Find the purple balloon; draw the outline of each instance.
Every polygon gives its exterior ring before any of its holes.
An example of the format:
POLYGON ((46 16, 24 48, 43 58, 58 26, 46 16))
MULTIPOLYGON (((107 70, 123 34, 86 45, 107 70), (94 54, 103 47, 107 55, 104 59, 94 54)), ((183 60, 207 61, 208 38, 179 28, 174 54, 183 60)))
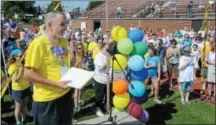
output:
POLYGON ((149 113, 145 110, 144 109, 139 119, 141 122, 146 123, 149 119, 149 113))
POLYGON ((148 98, 148 95, 146 91, 143 96, 139 97, 136 97, 132 96, 133 100, 138 104, 145 104, 143 103, 147 102, 148 98))

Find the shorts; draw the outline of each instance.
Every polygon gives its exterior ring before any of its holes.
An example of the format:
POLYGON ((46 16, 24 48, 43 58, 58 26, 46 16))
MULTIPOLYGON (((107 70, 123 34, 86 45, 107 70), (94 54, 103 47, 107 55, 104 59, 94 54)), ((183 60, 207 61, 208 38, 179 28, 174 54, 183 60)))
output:
POLYGON ((169 77, 172 77, 173 71, 174 69, 175 76, 178 77, 179 77, 179 73, 178 64, 174 64, 168 63, 168 73, 169 77))
POLYGON ((33 106, 33 110, 34 116, 33 114, 34 120, 34 124, 37 125, 71 125, 72 123, 73 107, 72 90, 70 91, 61 97, 51 101, 43 102, 36 102, 34 101, 33 106))
POLYGON ((158 75, 150 75, 149 73, 148 78, 157 79, 158 77, 158 75))
POLYGON ((208 70, 207 67, 202 67, 201 72, 201 76, 205 78, 207 78, 207 74, 208 70))
POLYGON ((12 90, 12 94, 13 98, 16 102, 22 102, 20 101, 24 100, 24 98, 32 96, 31 95, 30 88, 27 88, 23 90, 12 90))
POLYGON ((180 88, 182 92, 189 92, 191 90, 192 86, 192 82, 193 84, 192 80, 191 82, 180 82, 180 84, 181 88, 180 88))
POLYGON ((212 83, 216 84, 214 83, 216 83, 215 79, 216 81, 215 77, 216 73, 215 75, 215 71, 208 71, 207 76, 207 82, 212 83))

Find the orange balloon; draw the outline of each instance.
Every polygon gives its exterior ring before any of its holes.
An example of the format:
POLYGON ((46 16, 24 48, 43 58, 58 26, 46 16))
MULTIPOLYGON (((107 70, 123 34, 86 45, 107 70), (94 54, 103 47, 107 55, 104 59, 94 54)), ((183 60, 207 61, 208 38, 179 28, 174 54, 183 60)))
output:
POLYGON ((128 84, 126 80, 121 79, 119 80, 115 80, 113 83, 113 88, 112 89, 115 94, 122 94, 128 91, 128 84))

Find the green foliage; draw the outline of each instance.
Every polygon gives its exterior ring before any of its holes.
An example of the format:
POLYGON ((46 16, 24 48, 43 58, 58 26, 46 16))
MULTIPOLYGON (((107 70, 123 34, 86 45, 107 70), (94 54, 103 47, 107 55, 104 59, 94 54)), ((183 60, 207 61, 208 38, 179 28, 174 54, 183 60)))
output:
POLYGON ((104 1, 90 1, 88 7, 90 9, 94 8, 102 4, 104 1))
POLYGON ((35 17, 33 18, 31 18, 29 22, 29 23, 33 25, 39 26, 43 23, 40 19, 39 21, 39 18, 35 17))
MULTIPOLYGON (((47 12, 54 11, 55 7, 58 5, 59 1, 52 1, 48 6, 47 12)), ((56 10, 57 11, 62 11, 62 9, 61 2, 60 4, 56 10)))
POLYGON ((14 20, 14 17, 15 13, 18 14, 18 20, 22 20, 24 16, 24 14, 31 13, 35 12, 34 11, 33 6, 35 2, 36 1, 3 1, 2 10, 3 10, 3 14, 5 18, 6 19, 10 19, 14 20))

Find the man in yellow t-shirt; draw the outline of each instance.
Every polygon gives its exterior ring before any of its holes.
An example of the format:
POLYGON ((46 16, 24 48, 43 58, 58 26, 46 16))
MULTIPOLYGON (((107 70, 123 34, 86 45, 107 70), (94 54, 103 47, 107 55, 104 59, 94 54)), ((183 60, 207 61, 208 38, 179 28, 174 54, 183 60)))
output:
POLYGON ((207 71, 207 69, 208 65, 205 60, 206 57, 211 50, 211 47, 212 43, 216 42, 214 40, 214 38, 210 38, 209 41, 204 42, 206 43, 202 43, 204 44, 201 52, 201 56, 200 54, 201 58, 202 65, 201 72, 201 82, 202 80, 201 84, 202 82, 202 87, 200 93, 203 94, 204 90, 205 92, 206 86, 207 71))
POLYGON ((65 73, 70 66, 70 58, 67 45, 67 40, 63 38, 64 31, 66 22, 65 21, 65 14, 58 12, 49 12, 45 17, 46 30, 45 33, 33 40, 29 46, 26 53, 26 58, 24 75, 27 80, 34 82, 34 92, 33 96, 34 102, 33 108, 34 116, 34 120, 35 124, 39 125, 63 124, 67 125, 72 124, 73 105, 72 94, 72 90, 66 85, 71 81, 60 81, 61 78, 65 73))

